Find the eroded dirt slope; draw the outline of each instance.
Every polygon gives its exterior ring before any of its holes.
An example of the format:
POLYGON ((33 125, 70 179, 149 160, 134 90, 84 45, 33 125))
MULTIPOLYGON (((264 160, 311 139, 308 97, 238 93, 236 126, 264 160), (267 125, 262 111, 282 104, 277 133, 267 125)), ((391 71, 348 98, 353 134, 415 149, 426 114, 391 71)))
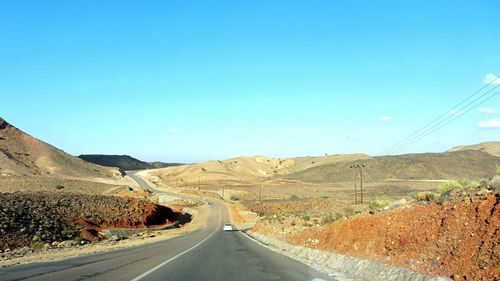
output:
POLYGON ((342 220, 320 227, 313 227, 292 235, 285 235, 281 232, 270 229, 262 224, 257 224, 256 231, 277 236, 294 244, 383 262, 409 268, 420 273, 449 276, 458 280, 498 280, 500 276, 500 224, 499 193, 486 196, 465 197, 442 204, 436 203, 379 213, 374 215, 360 215, 347 220, 342 220))
POLYGON ((167 207, 151 203, 147 201, 128 198, 109 196, 62 193, 0 193, 0 200, 1 204, 0 211, 0 249, 11 249, 26 246, 38 246, 35 244, 41 244, 73 239, 81 234, 84 239, 91 239, 89 233, 95 233, 104 228, 134 228, 173 224, 177 223, 183 216, 167 207))

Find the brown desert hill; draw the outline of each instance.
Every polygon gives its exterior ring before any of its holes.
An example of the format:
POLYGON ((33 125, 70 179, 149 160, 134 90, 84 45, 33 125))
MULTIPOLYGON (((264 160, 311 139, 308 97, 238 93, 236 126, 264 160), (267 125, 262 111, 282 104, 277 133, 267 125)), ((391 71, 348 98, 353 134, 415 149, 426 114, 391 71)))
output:
POLYGON ((486 152, 495 156, 499 156, 500 158, 500 141, 493 141, 489 142, 484 142, 477 144, 471 145, 457 146, 447 151, 450 152, 462 151, 471 150, 477 150, 486 152))
POLYGON ((0 118, 0 176, 47 176, 57 178, 81 179, 104 182, 113 182, 122 178, 117 168, 107 168, 86 162, 36 138, 22 131, 0 118))
POLYGON ((187 181, 192 185, 199 180, 204 184, 216 183, 219 181, 253 183, 263 180, 286 180, 323 183, 328 182, 341 182, 352 181, 353 171, 350 167, 356 163, 364 163, 367 167, 365 171, 367 179, 376 181, 395 180, 441 180, 466 178, 477 179, 490 177, 500 165, 500 157, 478 150, 465 150, 455 152, 411 154, 392 156, 371 157, 365 154, 332 155, 317 157, 273 158, 262 156, 239 157, 226 160, 208 161, 201 163, 153 170, 150 172, 173 185, 176 181, 179 186, 187 181))
POLYGON ((277 176, 284 175, 310 168, 320 166, 329 163, 339 163, 363 159, 370 159, 370 156, 363 154, 347 154, 343 155, 336 155, 316 157, 276 158, 271 158, 264 156, 255 156, 239 157, 225 160, 207 161, 201 163, 158 169, 151 171, 152 174, 160 177, 168 181, 196 181, 199 179, 204 183, 220 181, 249 182, 273 178, 277 176))
POLYGON ((500 165, 500 157, 482 151, 474 150, 466 150, 454 152, 411 154, 395 156, 387 156, 375 157, 358 161, 348 161, 332 163, 314 167, 282 176, 283 179, 317 182, 329 182, 348 181, 353 179, 353 171, 350 167, 356 163, 362 163, 366 165, 366 177, 370 180, 380 181, 381 180, 435 180, 468 178, 477 179, 489 177, 495 173, 496 167, 500 165))

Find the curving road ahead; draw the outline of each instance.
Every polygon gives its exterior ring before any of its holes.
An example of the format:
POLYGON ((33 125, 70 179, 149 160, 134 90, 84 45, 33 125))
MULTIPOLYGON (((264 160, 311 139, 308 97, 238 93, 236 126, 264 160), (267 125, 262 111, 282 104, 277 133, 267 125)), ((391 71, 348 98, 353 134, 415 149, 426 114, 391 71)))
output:
MULTIPOLYGON (((223 204, 212 200, 208 200, 212 208, 206 226, 194 232, 167 240, 140 246, 83 256, 55 262, 37 263, 4 268, 0 268, 0 280, 130 280, 134 281, 143 280, 172 280, 176 281, 213 280, 335 280, 330 277, 318 272, 303 264, 264 248, 240 232, 222 232, 222 225, 229 221, 227 210, 223 204)), ((135 175, 129 175, 145 188, 153 189, 135 175)))

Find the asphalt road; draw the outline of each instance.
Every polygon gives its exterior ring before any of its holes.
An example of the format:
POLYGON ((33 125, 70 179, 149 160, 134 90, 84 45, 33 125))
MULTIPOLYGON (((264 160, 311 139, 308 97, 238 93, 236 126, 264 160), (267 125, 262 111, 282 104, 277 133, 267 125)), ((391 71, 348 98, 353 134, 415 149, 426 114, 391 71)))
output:
MULTIPOLYGON (((167 240, 140 246, 68 259, 63 261, 30 264, 4 268, 0 268, 0 280, 112 280, 180 280, 192 281, 197 280, 298 280, 335 280, 328 276, 318 272, 308 266, 276 253, 260 245, 238 231, 228 232, 222 231, 222 225, 229 221, 227 209, 222 203, 210 200, 211 211, 206 226, 194 232, 167 240)), ((146 183, 138 181, 141 186, 146 183)))

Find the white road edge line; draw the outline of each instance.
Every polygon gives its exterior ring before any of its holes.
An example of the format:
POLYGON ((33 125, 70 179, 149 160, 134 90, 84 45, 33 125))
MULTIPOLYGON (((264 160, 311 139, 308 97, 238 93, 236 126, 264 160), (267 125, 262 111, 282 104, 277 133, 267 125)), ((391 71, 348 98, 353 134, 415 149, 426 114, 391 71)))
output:
POLYGON ((189 252, 197 247, 206 241, 216 233, 220 228, 222 220, 222 210, 220 210, 219 221, 218 227, 207 237, 197 244, 190 248, 163 262, 147 271, 140 275, 130 280, 133 281, 137 281, 142 279, 153 272, 172 261, 181 256, 189 252))

